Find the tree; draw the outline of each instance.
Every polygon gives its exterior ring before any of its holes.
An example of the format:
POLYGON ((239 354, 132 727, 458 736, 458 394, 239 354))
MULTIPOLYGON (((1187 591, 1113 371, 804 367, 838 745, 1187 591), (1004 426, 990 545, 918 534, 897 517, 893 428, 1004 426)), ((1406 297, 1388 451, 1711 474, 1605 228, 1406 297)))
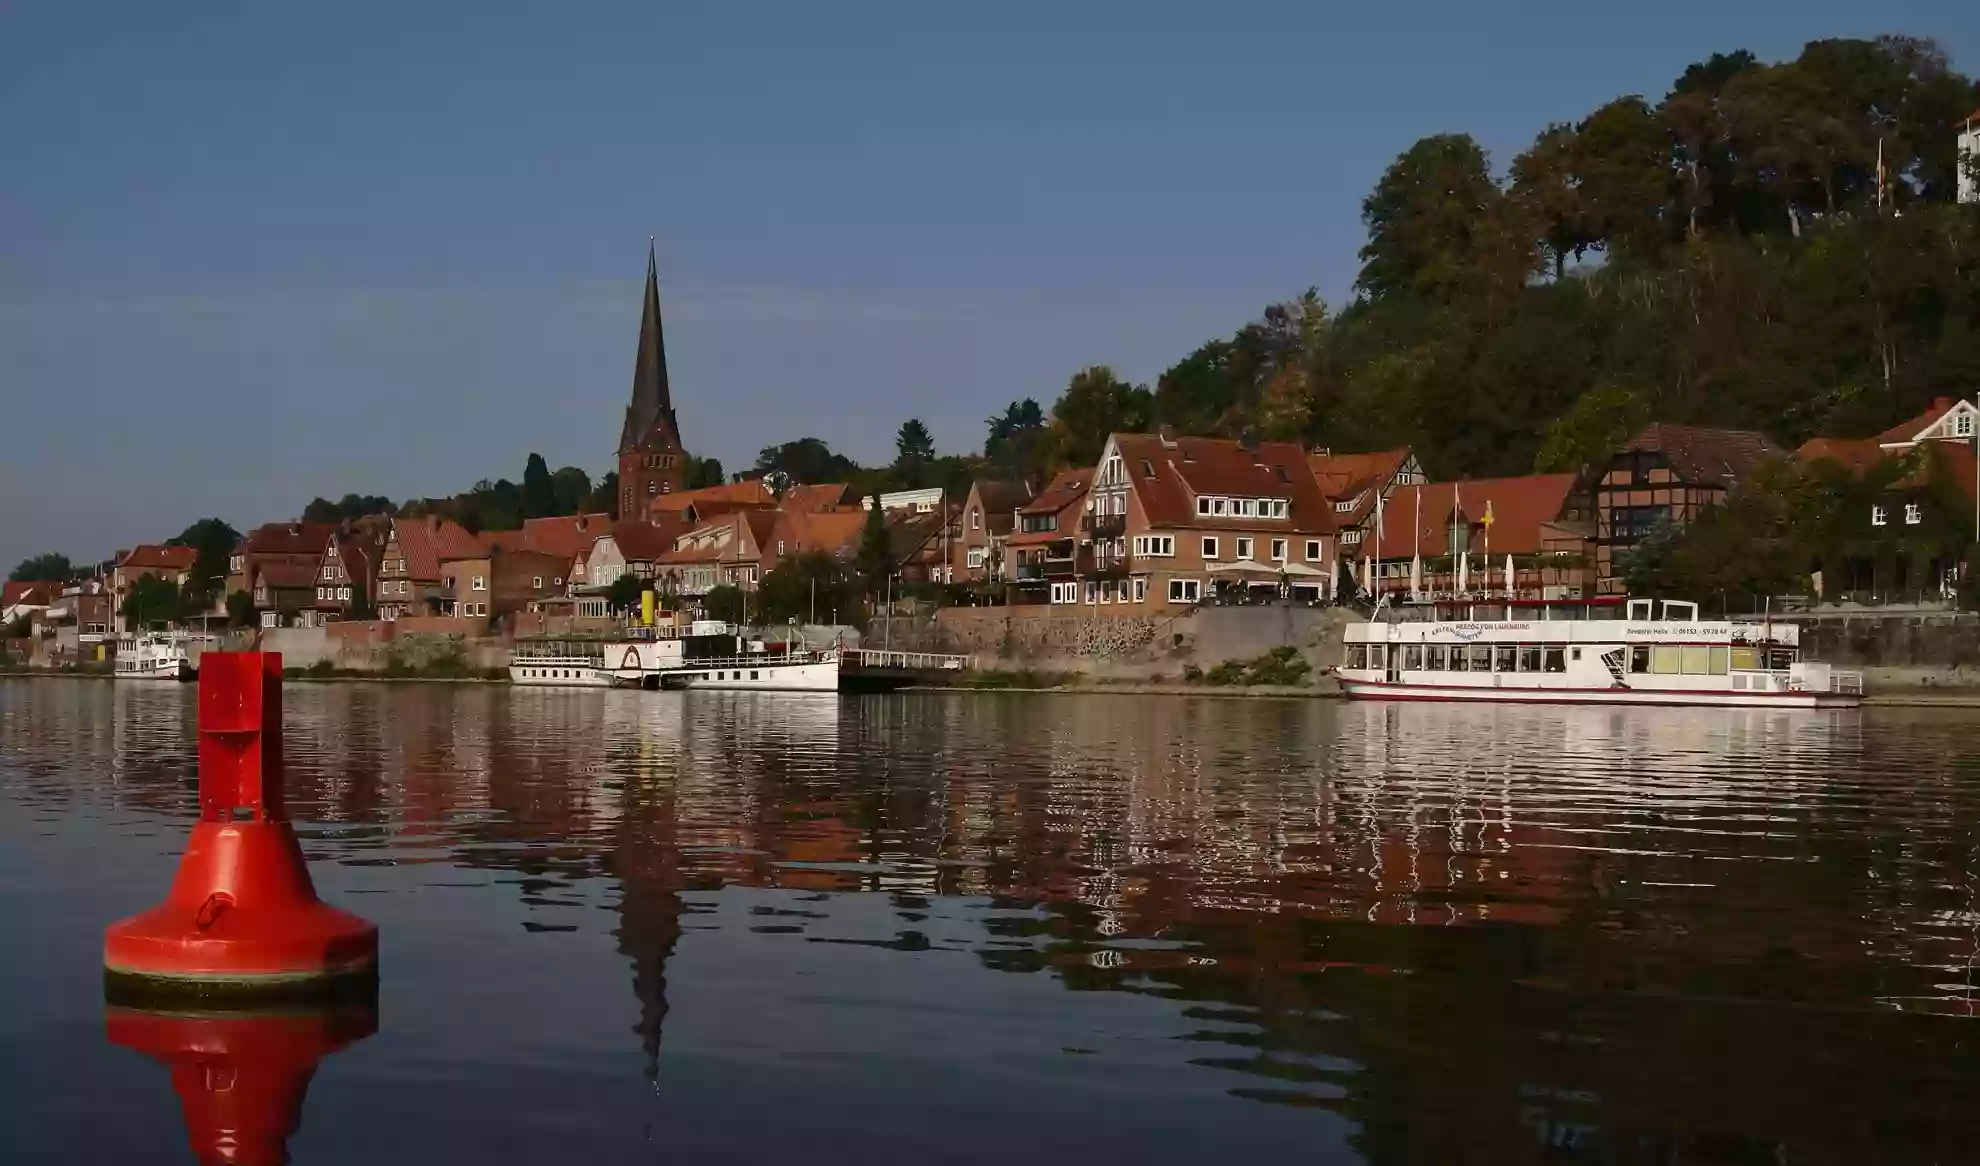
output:
POLYGON ((862 584, 845 562, 832 554, 820 551, 812 551, 781 559, 765 576, 757 596, 765 625, 793 622, 806 623, 854 618, 860 609, 862 584))
POLYGON ((527 458, 520 493, 520 511, 523 519, 551 516, 556 511, 556 496, 554 484, 546 461, 539 453, 531 452, 527 458))
POLYGON ((142 575, 131 584, 118 613, 132 629, 144 629, 172 622, 179 614, 181 599, 180 587, 171 581, 156 575, 142 575))
POLYGON ((721 584, 709 590, 703 597, 702 606, 708 618, 732 624, 744 624, 747 618, 747 596, 740 588, 729 584, 721 584))
POLYGON ((926 485, 928 465, 935 459, 934 441, 924 423, 917 418, 910 418, 901 425, 896 436, 896 458, 893 464, 894 480, 903 489, 919 489, 926 485))
POLYGON ((1151 427, 1155 399, 1145 386, 1132 386, 1120 380, 1109 366, 1093 366, 1073 375, 1064 394, 1053 404, 1051 429, 1060 465, 1091 465, 1097 459, 1109 435, 1118 431, 1140 431, 1151 427))
POLYGON ((15 567, 8 577, 11 582, 67 582, 76 578, 78 573, 75 567, 65 555, 50 552, 28 558, 15 567))
POLYGON ((686 460, 686 467, 684 477, 684 489, 693 490, 722 485, 726 480, 723 464, 718 459, 711 457, 702 458, 689 455, 686 460))
POLYGON ((589 476, 581 467, 563 466, 550 475, 553 500, 552 514, 563 516, 574 515, 586 512, 593 489, 589 476))
POLYGON ((1588 229, 1576 172, 1578 141, 1572 126, 1557 123, 1544 130, 1529 149, 1516 157, 1511 168, 1511 198, 1537 234, 1537 241, 1552 267, 1555 280, 1563 279, 1569 260, 1579 261, 1596 240, 1588 229))
POLYGON ((208 609, 224 587, 230 558, 241 536, 231 525, 216 517, 209 517, 191 524, 167 544, 193 548, 196 552, 195 564, 184 586, 186 608, 192 612, 208 609))
POLYGON ((304 509, 301 520, 312 523, 335 524, 375 514, 392 514, 395 510, 395 504, 388 497, 350 493, 335 501, 320 497, 314 498, 304 509))
POLYGON ((647 582, 628 570, 617 576, 607 589, 607 603, 610 610, 623 613, 637 611, 641 608, 641 594, 648 589, 647 582))
POLYGON ((877 494, 869 497, 866 517, 855 559, 856 568, 865 594, 876 597, 880 595, 895 565, 889 528, 885 513, 879 504, 879 498, 877 494))
POLYGON ((849 459, 832 451, 826 443, 814 437, 806 437, 761 449, 754 467, 756 476, 783 475, 789 484, 819 484, 846 481, 859 472, 859 466, 849 459))
POLYGON ((1001 477, 1028 480, 1035 486, 1042 486, 1046 462, 1048 438, 1043 410, 1035 399, 1027 398, 1009 404, 1002 413, 986 420, 987 435, 983 456, 1001 477))
POLYGON ((1412 294, 1446 302, 1494 285, 1518 287, 1536 264, 1537 252, 1514 221, 1508 201, 1490 174, 1485 151, 1467 134, 1444 134, 1421 139, 1394 161, 1363 204, 1363 219, 1370 237, 1359 254, 1364 261, 1356 286, 1371 298, 1412 294))
POLYGON ((236 627, 250 627, 256 623, 256 612, 251 594, 245 590, 235 590, 228 594, 226 601, 226 608, 229 625, 236 627))
POLYGON ((616 470, 606 473, 595 486, 584 508, 586 512, 596 513, 602 512, 617 520, 619 516, 619 478, 616 470))

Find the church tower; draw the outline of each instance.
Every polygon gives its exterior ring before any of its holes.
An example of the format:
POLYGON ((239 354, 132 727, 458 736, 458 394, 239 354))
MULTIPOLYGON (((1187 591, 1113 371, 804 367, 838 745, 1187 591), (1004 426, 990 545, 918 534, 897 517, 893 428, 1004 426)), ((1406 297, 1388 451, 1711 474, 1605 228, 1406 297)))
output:
POLYGON ((652 498, 681 490, 685 469, 685 456, 672 403, 665 355, 654 252, 651 241, 631 400, 627 409, 618 451, 619 516, 621 520, 645 519, 652 498))

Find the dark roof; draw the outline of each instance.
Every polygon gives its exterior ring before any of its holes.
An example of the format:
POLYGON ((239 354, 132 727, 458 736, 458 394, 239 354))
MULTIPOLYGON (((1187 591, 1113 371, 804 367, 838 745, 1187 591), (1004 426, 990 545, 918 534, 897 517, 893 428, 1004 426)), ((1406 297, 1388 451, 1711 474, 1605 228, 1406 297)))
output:
POLYGON ((1852 439, 1817 437, 1811 439, 1798 448, 1795 455, 1797 460, 1805 465, 1824 460, 1834 461, 1859 474, 1889 455, 1876 438, 1852 439))
POLYGON ((974 490, 984 511, 984 528, 993 535, 1007 535, 1014 526, 1016 509, 1029 501, 1032 495, 1029 483, 1023 480, 978 479, 974 484, 974 490))
POLYGON ((1662 453, 1682 480, 1693 483, 1731 486, 1745 480, 1762 461, 1787 456, 1784 451, 1763 434, 1756 431, 1710 428, 1664 423, 1652 423, 1634 437, 1620 452, 1642 451, 1662 453))
POLYGON ((436 580, 440 578, 439 566, 442 560, 485 557, 488 545, 453 521, 437 515, 396 519, 392 528, 405 564, 403 575, 412 580, 436 580))
POLYGON ((1343 454, 1321 451, 1309 455, 1308 464, 1327 502, 1356 501, 1356 507, 1350 512, 1335 512, 1336 525, 1353 526, 1372 511, 1375 490, 1385 488, 1409 457, 1409 447, 1383 451, 1343 454))
MULTIPOLYGON (((1475 531, 1479 531, 1489 506, 1493 518, 1488 545, 1492 554, 1530 554, 1542 549, 1542 526, 1559 519, 1579 478, 1576 474, 1564 473, 1396 487, 1384 503, 1379 550, 1386 561, 1414 556, 1437 557, 1450 553, 1448 530, 1458 510, 1475 531)), ((1376 538, 1372 525, 1358 550, 1364 555, 1376 552, 1376 538)), ((1475 533, 1473 550, 1482 549, 1486 540, 1475 533)))
POLYGON ((314 587, 317 577, 317 569, 308 563, 278 560, 259 564, 254 567, 254 582, 276 589, 301 589, 314 587))
POLYGON ((631 401, 627 409, 619 450, 626 453, 646 448, 679 448, 679 440, 665 357, 655 255, 650 241, 649 255, 631 401))
POLYGON ((1055 514, 1082 500, 1087 492, 1093 471, 1092 467, 1061 470, 1046 487, 1020 509, 1023 514, 1055 514))
POLYGON ((592 543, 609 532, 612 524, 608 515, 603 513, 528 519, 523 524, 519 546, 506 549, 547 553, 569 558, 588 550, 592 543))
POLYGON ((117 567, 134 570, 165 570, 180 571, 192 569, 198 553, 192 548, 180 546, 145 544, 132 549, 117 562, 117 567))
POLYGON ((610 533, 618 547, 621 557, 627 562, 655 562, 672 549, 673 534, 657 525, 635 521, 622 521, 614 525, 610 533))

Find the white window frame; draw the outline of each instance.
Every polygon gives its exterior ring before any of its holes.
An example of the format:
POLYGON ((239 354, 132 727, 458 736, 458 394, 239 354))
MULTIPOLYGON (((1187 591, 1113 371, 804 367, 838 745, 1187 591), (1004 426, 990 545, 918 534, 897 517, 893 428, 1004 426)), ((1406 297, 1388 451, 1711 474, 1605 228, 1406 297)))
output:
POLYGON ((1168 580, 1168 601, 1172 603, 1193 603, 1199 601, 1201 596, 1201 581, 1194 578, 1175 577, 1168 580))
POLYGON ((1915 525, 1922 523, 1922 509, 1920 504, 1916 502, 1906 502, 1903 521, 1908 525, 1915 525))
POLYGON ((350 586, 341 586, 337 589, 338 593, 337 598, 341 601, 350 601, 352 597, 350 586))
POLYGON ((1054 605, 1063 605, 1076 604, 1078 599, 1077 584, 1073 582, 1053 582, 1050 586, 1050 603, 1054 605))
POLYGON ((1237 537, 1235 541, 1236 545, 1236 557, 1238 561, 1250 560, 1254 558, 1255 546, 1255 540, 1250 537, 1237 537))
POLYGON ((1871 509, 1871 525, 1876 526, 1883 526, 1887 524, 1888 518, 1887 508, 1881 505, 1873 505, 1871 509))
POLYGON ((1200 516, 1210 516, 1212 499, 1207 496, 1199 496, 1197 499, 1197 514, 1200 516))
POLYGON ((478 574, 471 577, 471 590, 476 591, 483 591, 487 590, 486 580, 484 576, 478 574))
POLYGON ((1305 544, 1305 562, 1319 562, 1324 556, 1324 541, 1320 539, 1306 539, 1305 544))
POLYGON ((975 530, 981 530, 981 512, 979 508, 972 507, 970 513, 970 529, 975 530))
POLYGON ((1281 538, 1270 539, 1270 560, 1277 562, 1286 562, 1289 557, 1289 540, 1281 538))
POLYGON ((532 585, 534 589, 541 589, 543 586, 543 577, 539 575, 537 576, 533 576, 533 583, 532 585))
POLYGON ((1955 435, 1961 437, 1970 437, 1973 433, 1973 414, 1962 407, 1954 418, 1953 429, 1955 435))
POLYGON ((1132 580, 1133 586, 1133 602, 1138 604, 1146 601, 1148 581, 1146 577, 1137 576, 1132 580))
POLYGON ((1218 560, 1220 549, 1218 536, 1202 536, 1200 546, 1201 558, 1207 561, 1218 560))
POLYGON ((1089 606, 1097 604, 1098 588, 1097 582, 1089 580, 1084 583, 1084 603, 1089 606))

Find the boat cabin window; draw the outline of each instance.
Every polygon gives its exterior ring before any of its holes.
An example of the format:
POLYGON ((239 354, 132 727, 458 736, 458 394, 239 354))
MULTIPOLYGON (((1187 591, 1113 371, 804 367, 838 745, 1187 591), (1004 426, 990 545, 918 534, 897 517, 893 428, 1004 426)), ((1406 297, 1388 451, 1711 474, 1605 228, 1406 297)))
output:
POLYGON ((1663 604, 1663 619, 1667 621, 1696 622, 1698 615, 1698 603, 1688 601, 1666 600, 1663 604))
POLYGON ((1545 618, 1549 621, 1572 621, 1586 618, 1587 605, 1579 603, 1557 603, 1545 604, 1545 618))
POLYGON ((1633 674, 1643 674, 1650 672, 1651 650, 1649 645, 1632 645, 1630 651, 1629 672, 1633 674))
POLYGON ((1544 671, 1550 673, 1562 673, 1566 671, 1565 651, 1564 646, 1556 645, 1548 645, 1543 647, 1544 663, 1544 671))
POLYGON ((1474 644, 1469 648, 1470 670, 1476 672, 1492 672, 1493 645, 1485 644, 1474 644))
POLYGON ((1608 621, 1619 621, 1624 618, 1625 612, 1621 606, 1614 604, 1590 604, 1587 617, 1591 620, 1608 621))
POLYGON ((1730 649, 1730 667, 1734 670, 1755 670, 1762 667, 1762 655, 1761 650, 1750 646, 1735 646, 1730 649))
POLYGON ((1472 609, 1472 620, 1477 621, 1502 621, 1507 618, 1505 604, 1475 604, 1472 609))
POLYGON ((1384 645, 1368 645, 1368 667, 1379 670, 1385 668, 1387 664, 1386 657, 1386 649, 1384 645))
POLYGON ((1518 646, 1518 671, 1536 673, 1541 671, 1542 653, 1540 645, 1527 644, 1518 646))
POLYGON ((1452 645, 1449 652, 1448 663, 1448 670, 1460 672, 1468 670, 1468 661, 1465 645, 1452 645))
POLYGON ((1447 651, 1446 646, 1438 644, 1426 645, 1426 670, 1435 671, 1442 671, 1447 669, 1447 651))
POLYGON ((1411 644, 1403 647, 1403 662, 1401 666, 1404 670, 1415 671, 1423 669, 1423 647, 1419 644, 1411 644))
POLYGON ((1517 668, 1517 660, 1518 650, 1516 645, 1504 644, 1495 646, 1495 670, 1501 672, 1515 672, 1517 668))
POLYGON ((1366 644, 1348 644, 1346 654, 1346 667, 1350 669, 1363 669, 1367 667, 1368 648, 1366 644))
POLYGON ((1653 618, 1653 601, 1646 599, 1632 599, 1627 602, 1627 617, 1630 621, 1647 622, 1653 618))
POLYGON ((1651 673, 1662 675, 1678 674, 1681 670, 1681 662, 1680 647, 1676 645, 1656 645, 1651 647, 1651 673))
POLYGON ((1699 644, 1687 644, 1680 647, 1682 672, 1686 675, 1707 675, 1709 668, 1709 650, 1707 645, 1699 644))

